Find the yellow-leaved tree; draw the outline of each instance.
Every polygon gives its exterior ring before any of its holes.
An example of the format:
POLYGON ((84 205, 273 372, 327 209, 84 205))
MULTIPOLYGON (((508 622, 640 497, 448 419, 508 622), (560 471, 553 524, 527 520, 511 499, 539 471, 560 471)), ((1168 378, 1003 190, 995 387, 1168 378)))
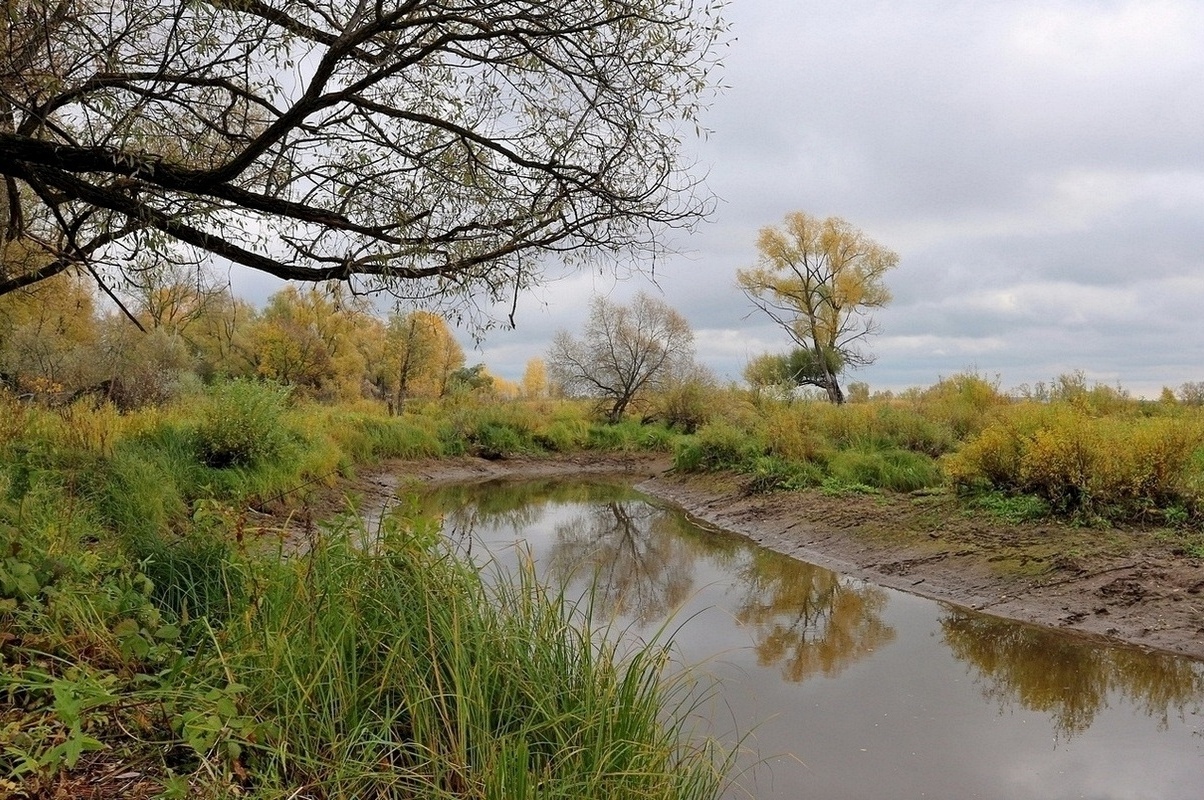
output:
POLYGON ((522 380, 522 395, 529 399, 537 399, 545 397, 548 392, 548 382, 546 362, 541 358, 531 358, 527 363, 522 380))
POLYGON ((367 299, 350 294, 341 284, 329 284, 321 288, 312 288, 302 291, 290 285, 273 295, 251 332, 252 347, 258 373, 262 376, 295 386, 313 395, 327 399, 355 399, 360 398, 367 373, 366 353, 371 351, 362 340, 366 337, 381 336, 367 299))
POLYGON ((869 238, 862 231, 836 216, 820 219, 799 211, 787 214, 781 227, 763 227, 756 243, 760 254, 756 267, 737 271, 737 283, 752 303, 786 331, 798 349, 782 360, 795 384, 821 387, 834 404, 845 401, 838 379, 843 369, 871 364, 874 358, 864 347, 865 338, 878 332, 871 310, 885 306, 892 298, 883 281, 884 274, 898 265, 898 255, 869 238))
POLYGON ((104 377, 104 368, 94 350, 98 334, 93 294, 86 282, 74 273, 66 273, 24 290, 0 297, 0 382, 25 393, 56 396, 96 386, 104 377))
POLYGON ((394 312, 389 318, 385 336, 384 355, 385 371, 382 377, 390 398, 389 406, 393 413, 401 413, 408 398, 415 396, 442 396, 447 390, 450 376, 464 364, 464 353, 442 316, 427 311, 416 310, 405 314, 394 312))

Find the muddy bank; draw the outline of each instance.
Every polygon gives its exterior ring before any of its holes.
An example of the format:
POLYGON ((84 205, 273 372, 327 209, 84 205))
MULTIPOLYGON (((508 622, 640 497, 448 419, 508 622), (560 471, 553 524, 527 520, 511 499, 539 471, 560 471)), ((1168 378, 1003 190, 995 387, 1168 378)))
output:
POLYGON ((352 488, 367 509, 385 504, 406 482, 437 483, 622 473, 648 494, 679 505, 703 522, 745 535, 762 546, 872 582, 1004 617, 1204 659, 1204 562, 1176 551, 1172 538, 1155 531, 1081 528, 1050 522, 1011 525, 982 512, 970 511, 946 495, 828 497, 817 491, 748 495, 739 477, 723 475, 673 475, 665 457, 577 455, 569 458, 488 460, 466 459, 388 463, 357 480, 352 488))

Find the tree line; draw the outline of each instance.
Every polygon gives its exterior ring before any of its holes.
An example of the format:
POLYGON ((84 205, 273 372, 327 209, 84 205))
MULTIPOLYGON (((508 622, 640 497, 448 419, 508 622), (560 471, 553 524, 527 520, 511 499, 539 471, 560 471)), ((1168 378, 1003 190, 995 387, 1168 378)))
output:
POLYGON ((347 402, 367 398, 382 401, 398 414, 409 399, 440 397, 462 390, 487 389, 505 394, 547 391, 542 362, 530 365, 523 388, 489 373, 482 363, 470 366, 446 319, 428 310, 396 308, 384 315, 366 298, 352 294, 339 284, 283 287, 260 309, 190 269, 181 268, 124 292, 125 313, 103 309, 89 280, 68 273, 0 298, 0 379, 12 391, 54 402, 92 393, 126 408, 167 400, 190 382, 207 381, 218 377, 267 379, 289 386, 297 393, 320 400, 347 402))
MULTIPOLYGON (((614 423, 636 408, 644 415, 648 395, 676 395, 681 407, 671 413, 689 429, 691 397, 717 384, 713 375, 695 360, 694 335, 687 320, 666 302, 641 291, 628 306, 603 297, 594 298, 580 335, 558 331, 544 359, 532 358, 520 386, 490 375, 483 365, 465 367, 465 355, 442 315, 418 309, 379 314, 373 302, 339 282, 281 288, 261 310, 238 298, 194 265, 177 264, 130 275, 120 296, 111 294, 121 312, 98 313, 93 284, 80 273, 63 274, 0 297, 0 375, 16 391, 55 398, 94 391, 126 407, 165 400, 182 380, 251 376, 276 381, 308 396, 333 401, 377 398, 398 414, 410 397, 443 397, 455 388, 490 388, 505 395, 539 397, 549 393, 596 398, 600 414, 614 423)), ((737 273, 737 284, 753 303, 787 332, 796 348, 786 354, 765 354, 751 360, 744 375, 751 386, 817 386, 836 404, 846 399, 838 379, 847 368, 873 361, 864 341, 877 330, 869 311, 890 300, 881 278, 898 258, 839 218, 820 220, 799 212, 787 216, 784 228, 765 228, 758 241, 759 264, 737 273)))

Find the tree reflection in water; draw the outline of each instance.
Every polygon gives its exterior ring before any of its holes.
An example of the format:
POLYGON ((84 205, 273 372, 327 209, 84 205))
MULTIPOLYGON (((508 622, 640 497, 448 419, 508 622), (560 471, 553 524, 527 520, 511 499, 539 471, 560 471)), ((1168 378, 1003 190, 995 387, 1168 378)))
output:
POLYGON ((470 546, 473 538, 482 528, 509 530, 517 541, 523 539, 542 517, 548 505, 603 502, 611 499, 631 497, 634 493, 630 486, 621 482, 606 482, 576 483, 550 479, 513 482, 500 480, 442 486, 424 493, 422 499, 423 510, 441 517, 444 536, 455 542, 470 546))
POLYGON ((1001 713, 1015 703, 1026 709, 1050 714, 1057 734, 1068 738, 1089 728, 1098 712, 1108 705, 1110 696, 1119 696, 1149 716, 1161 720, 1160 728, 1167 728, 1171 714, 1184 718, 1189 709, 1198 714, 1204 694, 1204 664, 1165 654, 1144 652, 1136 649, 1106 648, 1067 636, 1061 632, 1038 628, 951 608, 941 620, 945 640, 957 659, 967 662, 976 673, 984 696, 997 702, 1001 713))
POLYGON ((641 624, 656 622, 673 613, 690 595, 694 586, 694 564, 700 554, 697 544, 677 534, 671 512, 639 500, 605 502, 588 507, 583 514, 555 526, 555 538, 548 560, 548 571, 561 582, 579 578, 593 581, 595 608, 612 615, 629 617, 641 624))
POLYGON ((624 484, 543 482, 495 483, 443 487, 428 498, 428 507, 443 515, 445 535, 468 546, 474 533, 487 527, 511 531, 521 541, 539 528, 547 505, 576 505, 581 513, 555 523, 548 551, 543 555, 548 576, 564 585, 571 581, 592 582, 594 609, 609 615, 626 617, 640 624, 658 623, 682 605, 695 590, 696 564, 704 557, 732 576, 738 600, 733 614, 739 623, 753 631, 758 662, 763 666, 779 665, 783 679, 798 682, 818 674, 833 676, 895 638, 897 632, 880 618, 888 600, 882 589, 847 580, 830 571, 758 547, 732 534, 700 528, 679 511, 657 506, 624 484))
POLYGON ((831 677, 895 639, 897 632, 880 618, 888 600, 886 593, 877 587, 854 582, 822 567, 794 560, 770 551, 758 549, 740 574, 745 593, 736 610, 737 621, 754 629, 758 662, 763 666, 779 664, 783 679, 797 683, 818 674, 831 677))

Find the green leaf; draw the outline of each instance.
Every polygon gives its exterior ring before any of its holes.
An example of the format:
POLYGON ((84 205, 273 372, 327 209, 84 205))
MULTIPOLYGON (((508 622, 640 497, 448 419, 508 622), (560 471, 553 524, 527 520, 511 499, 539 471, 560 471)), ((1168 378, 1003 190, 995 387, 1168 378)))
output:
POLYGON ((122 639, 137 635, 139 631, 139 626, 136 621, 126 618, 113 627, 113 634, 120 639, 122 639))
POLYGON ((166 624, 155 630, 155 637, 164 641, 175 641, 180 637, 181 631, 179 627, 173 624, 166 624))

